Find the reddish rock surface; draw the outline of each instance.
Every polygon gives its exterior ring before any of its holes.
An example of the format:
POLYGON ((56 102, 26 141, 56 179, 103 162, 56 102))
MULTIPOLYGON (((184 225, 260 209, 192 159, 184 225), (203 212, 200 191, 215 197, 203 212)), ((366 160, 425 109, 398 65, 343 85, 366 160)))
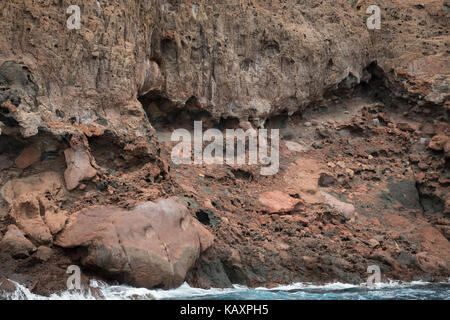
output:
POLYGON ((37 248, 35 255, 36 258, 44 262, 49 261, 53 253, 51 248, 45 246, 41 246, 37 248))
POLYGON ((15 163, 17 167, 23 169, 28 167, 39 160, 40 160, 41 155, 41 151, 39 146, 37 145, 31 145, 23 150, 17 158, 16 157, 15 163))
POLYGON ((368 30, 365 24, 367 7, 374 4, 372 0, 281 1, 170 1, 160 6, 151 6, 145 1, 131 2, 107 0, 83 5, 81 30, 67 30, 65 8, 55 1, 9 0, 0 5, 0 188, 0 242, 8 244, 12 229, 39 251, 33 254, 19 246, 19 256, 0 251, 0 274, 25 285, 34 293, 47 294, 66 289, 67 267, 75 263, 83 266, 83 284, 93 277, 146 286, 174 287, 185 280, 195 287, 226 287, 236 283, 251 286, 271 286, 296 282, 366 282, 368 265, 379 265, 384 279, 440 281, 449 279, 450 182, 449 167, 450 158, 448 29, 450 3, 446 0, 397 0, 378 3, 382 11, 382 30, 368 30), (171 133, 178 128, 192 129, 193 120, 203 120, 204 129, 280 128, 280 171, 274 176, 261 176, 257 165, 175 165, 171 160, 171 133))
POLYGON ((265 192, 260 195, 258 201, 265 209, 269 213, 280 213, 293 211, 295 207, 300 201, 300 200, 292 198, 289 194, 284 193, 280 191, 272 191, 270 192, 265 192))
POLYGON ((50 243, 53 239, 52 235, 62 230, 67 219, 65 211, 55 206, 53 202, 58 196, 63 197, 64 189, 61 176, 53 172, 44 172, 44 173, 20 179, 13 179, 6 183, 1 190, 1 194, 10 207, 9 214, 16 222, 19 227, 30 237, 40 244, 50 243))
POLYGON ((66 186, 68 190, 72 190, 79 186, 81 181, 90 179, 94 177, 97 173, 96 169, 93 168, 91 164, 89 155, 86 150, 80 148, 75 149, 66 149, 64 152, 66 160, 67 166, 64 176, 66 182, 66 186))
POLYGON ((200 254, 213 244, 213 236, 201 224, 190 216, 188 210, 177 197, 139 204, 133 209, 128 211, 110 207, 102 207, 86 209, 75 215, 72 221, 68 226, 58 237, 55 243, 64 248, 84 247, 88 248, 87 255, 82 258, 83 265, 94 268, 107 275, 117 277, 135 286, 151 288, 155 287, 168 288, 176 287, 182 284, 189 269, 194 265, 200 254))
MULTIPOLYGON (((446 146, 448 144, 449 138, 448 136, 438 135, 436 135, 431 139, 429 144, 429 148, 436 151, 442 151, 446 146)), ((446 152, 448 151, 447 149, 446 152)))

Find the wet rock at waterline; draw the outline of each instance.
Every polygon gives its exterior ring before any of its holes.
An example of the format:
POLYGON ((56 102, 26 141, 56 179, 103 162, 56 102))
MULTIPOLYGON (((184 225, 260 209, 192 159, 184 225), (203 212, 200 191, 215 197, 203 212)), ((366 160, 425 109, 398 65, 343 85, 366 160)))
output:
POLYGON ((161 199, 155 202, 148 202, 137 205, 134 209, 128 211, 119 208, 109 207, 88 208, 76 214, 69 225, 58 237, 55 243, 65 248, 83 247, 87 248, 86 254, 82 260, 84 266, 98 270, 104 274, 121 280, 136 286, 151 288, 156 287, 169 288, 178 286, 184 281, 187 271, 193 266, 200 254, 212 245, 214 236, 191 216, 182 202, 176 196, 168 199, 161 199))
POLYGON ((0 297, 8 297, 6 296, 11 295, 16 291, 16 287, 15 284, 3 276, 0 276, 0 297))

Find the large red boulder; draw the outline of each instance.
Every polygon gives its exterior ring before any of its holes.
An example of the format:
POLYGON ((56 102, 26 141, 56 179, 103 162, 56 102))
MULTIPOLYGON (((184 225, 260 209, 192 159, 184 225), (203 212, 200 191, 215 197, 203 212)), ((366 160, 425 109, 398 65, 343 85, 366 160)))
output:
POLYGON ((194 264, 202 252, 212 245, 213 235, 200 223, 190 215, 188 210, 182 202, 176 196, 168 199, 161 199, 154 203, 150 202, 142 203, 131 210, 127 210, 111 207, 99 207, 89 208, 79 212, 65 230, 60 234, 55 243, 65 248, 86 247, 86 253, 82 261, 83 265, 100 271, 119 280, 135 286, 151 288, 155 287, 170 288, 180 286, 185 279, 186 273, 194 264))

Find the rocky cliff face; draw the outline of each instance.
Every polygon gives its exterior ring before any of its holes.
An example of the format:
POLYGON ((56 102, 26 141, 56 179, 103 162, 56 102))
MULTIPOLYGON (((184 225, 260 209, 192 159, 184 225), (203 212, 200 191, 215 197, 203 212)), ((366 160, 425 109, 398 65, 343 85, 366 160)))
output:
MULTIPOLYGON (((393 277, 411 277, 424 273, 437 279, 449 274, 448 215, 450 204, 448 189, 449 130, 448 121, 449 96, 448 27, 450 5, 447 0, 350 1, 346 0, 228 1, 149 1, 7 0, 0 4, 0 183, 2 194, 0 205, 0 240, 12 223, 20 227, 10 232, 22 240, 21 231, 31 242, 25 251, 22 244, 18 255, 34 262, 27 265, 5 257, 3 273, 16 267, 29 273, 28 281, 41 272, 35 262, 51 264, 53 273, 65 277, 55 261, 67 264, 86 260, 86 252, 65 251, 53 243, 73 214, 94 204, 118 206, 131 211, 137 203, 178 195, 216 237, 215 244, 203 255, 188 275, 188 280, 200 286, 227 285, 234 281, 251 285, 310 280, 331 280, 360 281, 364 265, 378 259, 393 277), (209 124, 283 128, 281 172, 269 182, 243 168, 176 168, 169 162, 170 144, 164 142, 162 128, 174 130, 180 123, 189 123, 198 118, 209 124), (381 30, 368 30, 366 9, 374 3, 382 8, 381 30), (81 29, 68 29, 69 5, 80 6, 81 29), (417 200, 411 206, 393 191, 400 180, 408 180, 405 193, 417 200), (34 246, 53 246, 54 256, 46 263, 37 258, 34 246), (372 183, 376 199, 350 200, 372 183), (345 246, 353 238, 355 243, 363 258, 345 246), (400 218, 380 215, 386 210, 401 211, 400 218), (343 202, 330 194, 333 190, 348 198, 343 202), (279 189, 272 194, 266 189, 271 184, 279 189), (340 218, 328 215, 330 206, 340 218), (371 203, 372 211, 364 209, 364 203, 371 203), (347 257, 329 255, 330 250, 347 257), (240 192, 229 191, 230 183, 240 192), (360 266, 354 270, 349 266, 358 262, 360 266), (430 243, 438 243, 435 253, 430 243), (438 214, 427 218, 427 211, 438 214)), ((37 291, 58 286, 50 279, 35 285, 37 291)), ((194 249, 185 266, 195 265, 199 249, 194 249)), ((4 247, 14 248, 9 239, 4 247)), ((78 247, 93 247, 87 243, 78 247)))
MULTIPOLYGON (((10 91, 2 94, 2 103, 9 100, 17 109, 12 117, 19 122, 26 137, 35 135, 40 127, 55 132, 71 130, 60 128, 61 123, 87 130, 107 130, 126 141, 141 139, 149 144, 150 127, 138 99, 150 102, 166 99, 167 103, 159 106, 164 113, 183 108, 193 111, 205 111, 215 119, 234 117, 261 121, 278 114, 292 114, 321 99, 325 92, 338 88, 339 84, 352 86, 371 77, 365 70, 374 60, 387 72, 397 70, 397 81, 408 81, 408 75, 419 79, 405 87, 428 101, 442 105, 447 95, 441 89, 449 83, 435 75, 449 73, 445 57, 446 5, 441 1, 428 1, 425 6, 409 1, 397 1, 388 5, 383 13, 383 32, 369 31, 364 23, 369 1, 285 1, 241 1, 234 3, 187 1, 123 1, 73 2, 56 1, 4 1, 1 8, 2 48, 0 55, 3 81, 10 91), (66 11, 69 5, 79 5, 81 12, 81 30, 68 30, 66 11), (24 101, 18 101, 20 95, 24 101)), ((146 109, 152 117, 155 110, 146 109)))
POLYGON ((110 131, 122 138, 146 138, 149 134, 144 111, 137 99, 145 97, 152 99, 162 98, 170 100, 162 112, 167 112, 174 108, 191 108, 205 110, 216 119, 232 117, 260 120, 285 112, 291 114, 320 99, 325 91, 334 88, 349 76, 357 83, 368 76, 362 71, 372 61, 369 32, 358 16, 352 13, 349 1, 326 2, 306 1, 271 2, 257 1, 252 2, 242 1, 234 3, 203 1, 105 1, 93 2, 43 1, 4 1, 1 8, 2 48, 0 57, 4 70, 2 74, 8 86, 23 86, 30 101, 17 104, 16 119, 21 125, 26 136, 36 135, 39 126, 55 132, 57 124, 93 127, 110 131), (81 7, 81 30, 68 30, 66 21, 70 15, 65 12, 70 3, 81 7), (10 66, 12 61, 21 65, 10 66))

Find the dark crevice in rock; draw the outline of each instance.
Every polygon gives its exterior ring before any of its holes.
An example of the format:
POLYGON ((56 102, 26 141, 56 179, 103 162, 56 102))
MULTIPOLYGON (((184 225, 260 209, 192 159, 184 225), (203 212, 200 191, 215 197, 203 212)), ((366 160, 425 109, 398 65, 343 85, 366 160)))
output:
POLYGON ((140 168, 151 159, 145 155, 145 153, 123 151, 123 146, 118 143, 118 139, 106 131, 102 136, 92 137, 88 138, 91 155, 95 158, 96 164, 105 169, 110 173, 114 174, 118 170, 127 170, 132 171, 140 168))
POLYGON ((9 155, 14 156, 19 154, 26 144, 15 136, 6 135, 2 134, 4 135, 0 135, 0 154, 3 156, 9 155))
POLYGON ((189 129, 193 128, 194 121, 203 121, 203 129, 207 129, 221 123, 222 119, 216 119, 207 111, 201 107, 196 97, 192 96, 184 103, 175 102, 171 100, 162 92, 157 90, 155 91, 151 91, 139 98, 140 101, 147 115, 148 120, 155 129, 169 129, 184 128, 189 129))
POLYGON ((418 200, 421 210, 422 214, 426 213, 425 212, 425 208, 423 202, 423 196, 421 190, 420 192, 420 187, 418 183, 416 181, 415 186, 415 187, 417 191, 419 199, 419 202, 418 200))
POLYGON ((421 187, 417 188, 419 196, 419 201, 423 211, 426 214, 443 213, 445 205, 445 202, 438 196, 434 194, 429 194, 421 192, 421 187))
POLYGON ((5 110, 4 108, 0 108, 0 122, 7 126, 8 127, 19 127, 19 123, 15 119, 8 116, 6 115, 9 114, 9 111, 4 112, 5 110))
POLYGON ((207 209, 202 209, 197 211, 196 212, 196 216, 199 221, 203 224, 209 226, 217 227, 220 225, 221 219, 215 216, 214 214, 211 210, 207 209))

